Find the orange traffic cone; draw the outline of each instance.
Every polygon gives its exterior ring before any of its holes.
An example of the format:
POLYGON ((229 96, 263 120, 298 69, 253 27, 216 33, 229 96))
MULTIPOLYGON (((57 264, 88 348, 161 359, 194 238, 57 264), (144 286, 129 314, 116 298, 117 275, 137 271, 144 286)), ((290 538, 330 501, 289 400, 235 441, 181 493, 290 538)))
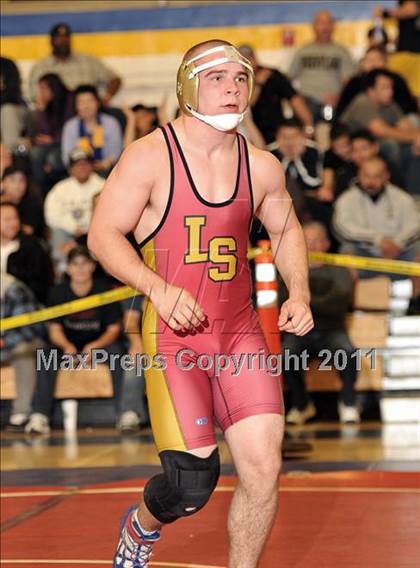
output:
POLYGON ((255 271, 256 289, 257 311, 263 331, 270 353, 277 354, 281 352, 280 333, 278 327, 279 310, 278 305, 278 291, 276 275, 276 269, 273 260, 273 256, 270 247, 270 241, 266 240, 258 241, 257 246, 263 251, 255 256, 255 271))

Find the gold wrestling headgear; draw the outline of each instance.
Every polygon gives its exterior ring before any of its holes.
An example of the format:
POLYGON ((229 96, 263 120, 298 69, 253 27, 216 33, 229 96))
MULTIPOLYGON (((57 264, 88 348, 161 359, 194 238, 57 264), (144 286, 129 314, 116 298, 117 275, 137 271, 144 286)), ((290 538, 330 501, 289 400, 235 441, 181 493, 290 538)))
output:
POLYGON ((211 117, 198 113, 199 74, 200 72, 224 63, 231 62, 239 63, 245 68, 248 79, 248 103, 252 95, 254 84, 254 72, 251 64, 233 45, 219 45, 219 46, 211 48, 188 60, 183 60, 178 70, 177 79, 177 95, 180 107, 183 112, 190 116, 194 116, 220 130, 229 130, 236 127, 242 119, 244 113, 238 114, 212 115, 211 117), (196 63, 201 59, 214 54, 215 58, 201 64, 196 63), (221 117, 230 117, 224 119, 221 117), (218 117, 214 121, 214 117, 218 117))

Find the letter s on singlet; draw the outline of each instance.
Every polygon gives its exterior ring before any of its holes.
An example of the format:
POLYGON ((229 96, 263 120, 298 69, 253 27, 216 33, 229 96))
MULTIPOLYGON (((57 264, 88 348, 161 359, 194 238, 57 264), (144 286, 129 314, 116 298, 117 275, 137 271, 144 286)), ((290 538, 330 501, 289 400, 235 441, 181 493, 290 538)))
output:
POLYGON ((210 267, 208 270, 209 277, 215 282, 232 280, 236 274, 237 266, 237 256, 234 254, 237 250, 237 244, 235 238, 228 236, 219 236, 211 238, 208 244, 208 250, 203 250, 201 228, 206 225, 206 216, 186 216, 184 220, 184 225, 188 231, 188 248, 184 258, 185 264, 190 264, 206 262, 209 260, 214 264, 225 265, 226 269, 222 270, 221 266, 210 267))

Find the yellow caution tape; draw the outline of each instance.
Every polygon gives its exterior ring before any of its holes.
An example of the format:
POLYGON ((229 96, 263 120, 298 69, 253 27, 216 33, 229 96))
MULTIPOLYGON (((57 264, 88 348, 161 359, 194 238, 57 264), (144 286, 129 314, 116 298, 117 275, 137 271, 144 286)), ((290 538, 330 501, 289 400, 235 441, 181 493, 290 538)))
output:
MULTIPOLYGON (((404 261, 373 258, 340 254, 313 252, 309 252, 309 260, 312 262, 317 262, 330 265, 341 266, 349 268, 361 269, 379 272, 398 274, 409 276, 420 276, 420 263, 404 261)), ((248 260, 254 259, 261 253, 271 252, 271 250, 265 250, 257 247, 248 250, 248 260)))
POLYGON ((16 316, 5 318, 0 321, 0 330, 3 332, 15 328, 31 324, 39 323, 45 321, 112 303, 119 301, 138 295, 138 292, 126 286, 85 297, 69 302, 16 316))
MULTIPOLYGON (((0 331, 4 332, 11 329, 27 325, 38 323, 71 314, 123 300, 138 295, 138 292, 126 286, 122 287, 55 306, 7 318, 0 320, 0 331)), ((365 269, 373 271, 399 274, 409 276, 420 276, 420 263, 372 258, 328 253, 309 253, 309 261, 318 262, 330 265, 341 266, 358 269, 365 269)), ((263 252, 270 252, 257 247, 248 250, 248 259, 253 259, 263 252)))
POLYGON ((373 271, 397 274, 409 276, 420 276, 420 263, 404 261, 362 257, 349 255, 326 253, 311 252, 309 255, 309 261, 318 262, 331 265, 347 267, 348 268, 363 269, 373 271))

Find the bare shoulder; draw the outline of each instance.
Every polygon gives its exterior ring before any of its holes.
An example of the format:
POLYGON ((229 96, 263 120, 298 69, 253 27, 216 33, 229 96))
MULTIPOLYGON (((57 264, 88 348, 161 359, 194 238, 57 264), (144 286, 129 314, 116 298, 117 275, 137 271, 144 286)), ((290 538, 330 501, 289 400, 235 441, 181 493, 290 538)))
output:
POLYGON ((254 190, 264 193, 269 193, 278 191, 285 188, 284 170, 279 160, 271 153, 265 150, 260 149, 248 143, 250 163, 251 176, 253 184, 254 190))
POLYGON ((158 186, 158 181, 165 164, 165 159, 168 160, 168 153, 165 147, 165 142, 161 131, 156 131, 133 143, 126 148, 116 165, 107 179, 96 207, 91 226, 91 233, 98 227, 103 227, 104 223, 115 228, 125 234, 136 227, 143 212, 150 201, 154 188, 158 186))
POLYGON ((156 173, 158 173, 162 163, 165 159, 167 154, 166 145, 163 135, 159 128, 150 134, 130 144, 123 152, 115 168, 117 175, 129 176, 141 173, 143 180, 153 178, 156 173))

